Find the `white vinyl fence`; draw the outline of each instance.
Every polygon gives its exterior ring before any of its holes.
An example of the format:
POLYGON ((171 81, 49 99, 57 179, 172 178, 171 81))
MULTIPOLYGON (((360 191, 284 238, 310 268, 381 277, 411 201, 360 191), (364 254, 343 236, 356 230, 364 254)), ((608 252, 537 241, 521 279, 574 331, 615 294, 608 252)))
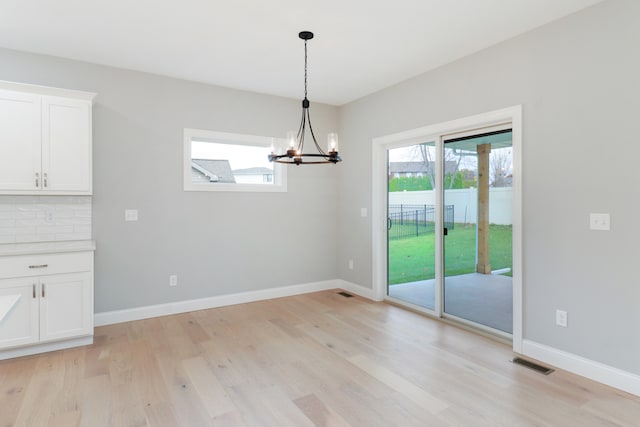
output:
MULTIPOLYGON (((457 223, 475 224, 477 219, 477 188, 470 188, 468 189, 462 189, 446 190, 445 197, 445 205, 454 205, 454 221, 457 223)), ((512 225, 512 190, 509 186, 499 188, 490 188, 490 197, 489 201, 490 217, 490 223, 502 225, 512 225)), ((389 205, 395 205, 405 204, 414 205, 435 205, 435 191, 406 191, 402 192, 389 192, 389 205)))

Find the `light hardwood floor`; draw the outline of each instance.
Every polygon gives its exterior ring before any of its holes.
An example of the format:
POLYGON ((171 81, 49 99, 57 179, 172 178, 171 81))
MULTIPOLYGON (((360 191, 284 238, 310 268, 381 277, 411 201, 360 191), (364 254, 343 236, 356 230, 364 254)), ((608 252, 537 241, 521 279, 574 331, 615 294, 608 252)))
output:
POLYGON ((229 426, 636 426, 640 425, 640 398, 559 370, 547 377, 511 363, 512 353, 507 346, 391 305, 337 295, 335 290, 201 311, 96 328, 95 345, 0 362, 0 426, 229 426))

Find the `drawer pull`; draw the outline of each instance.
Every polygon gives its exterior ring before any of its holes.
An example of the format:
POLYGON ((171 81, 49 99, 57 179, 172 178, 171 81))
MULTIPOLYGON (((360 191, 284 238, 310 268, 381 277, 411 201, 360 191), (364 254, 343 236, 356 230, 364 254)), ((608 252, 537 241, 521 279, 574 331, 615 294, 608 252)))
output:
POLYGON ((32 296, 34 300, 36 297, 36 284, 33 284, 32 292, 32 296))
POLYGON ((46 268, 48 267, 48 264, 40 264, 38 265, 29 265, 30 270, 31 269, 46 268))
POLYGON ((46 284, 42 283, 42 291, 41 289, 42 295, 41 293, 43 299, 44 297, 45 299, 45 285, 46 284))

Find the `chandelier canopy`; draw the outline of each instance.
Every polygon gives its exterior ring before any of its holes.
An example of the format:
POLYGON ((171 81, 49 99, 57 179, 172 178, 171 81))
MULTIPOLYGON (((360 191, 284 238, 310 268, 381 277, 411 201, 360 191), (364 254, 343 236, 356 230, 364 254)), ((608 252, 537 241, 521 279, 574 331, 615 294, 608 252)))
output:
POLYGON ((288 145, 284 153, 276 153, 275 147, 271 147, 271 154, 269 154, 269 161, 279 163, 300 165, 303 164, 320 164, 337 163, 342 161, 338 153, 338 137, 337 133, 328 133, 328 148, 326 152, 320 147, 315 137, 311 122, 309 111, 310 102, 307 97, 307 42, 313 38, 314 34, 309 31, 303 31, 299 33, 299 38, 304 40, 304 98, 302 101, 302 116, 298 131, 291 131, 287 133, 287 141, 288 145), (307 124, 313 142, 315 146, 316 152, 310 153, 304 153, 304 148, 305 136, 307 132, 307 124))

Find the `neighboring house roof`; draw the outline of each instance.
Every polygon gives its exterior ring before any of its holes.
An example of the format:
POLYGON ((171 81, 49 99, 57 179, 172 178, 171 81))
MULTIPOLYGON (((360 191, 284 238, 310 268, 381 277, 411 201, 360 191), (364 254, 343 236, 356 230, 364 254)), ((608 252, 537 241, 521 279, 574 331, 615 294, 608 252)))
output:
MULTIPOLYGON (((430 170, 434 170, 435 166, 433 162, 415 161, 408 162, 389 162, 389 173, 393 174, 400 173, 426 173, 430 171, 430 170)), ((452 174, 456 172, 458 166, 456 161, 445 161, 445 174, 452 174)))
POLYGON ((269 168, 265 167, 252 167, 250 168, 232 170, 235 175, 273 175, 273 170, 269 168))
POLYGON ((222 183, 234 183, 236 182, 228 160, 204 159, 192 159, 192 178, 198 177, 202 178, 197 180, 222 183))

